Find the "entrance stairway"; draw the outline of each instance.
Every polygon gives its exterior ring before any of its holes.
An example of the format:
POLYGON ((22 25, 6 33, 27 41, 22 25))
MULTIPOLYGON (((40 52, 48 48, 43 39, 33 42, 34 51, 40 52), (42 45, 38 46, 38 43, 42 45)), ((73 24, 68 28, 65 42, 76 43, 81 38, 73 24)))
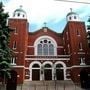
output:
POLYGON ((55 81, 57 80, 47 81, 42 81, 44 80, 40 81, 24 81, 24 84, 29 85, 55 85, 56 82, 57 86, 59 84, 70 84, 74 85, 73 81, 69 80, 64 80, 66 81, 62 80, 58 81, 59 80, 55 81))
POLYGON ((84 90, 80 88, 80 84, 74 84, 71 80, 67 80, 65 81, 24 81, 24 84, 23 85, 19 85, 17 88, 17 90, 84 90))

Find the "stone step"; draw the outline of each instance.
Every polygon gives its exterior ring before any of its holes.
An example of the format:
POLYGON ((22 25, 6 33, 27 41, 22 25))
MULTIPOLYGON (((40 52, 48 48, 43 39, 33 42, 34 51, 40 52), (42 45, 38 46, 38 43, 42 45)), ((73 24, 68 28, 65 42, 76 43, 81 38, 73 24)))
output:
POLYGON ((56 85, 61 84, 65 84, 70 85, 68 84, 72 85, 75 84, 70 80, 64 80, 66 81, 62 80, 60 81, 56 81, 52 80, 54 81, 24 81, 24 85, 53 85, 58 84, 56 85))

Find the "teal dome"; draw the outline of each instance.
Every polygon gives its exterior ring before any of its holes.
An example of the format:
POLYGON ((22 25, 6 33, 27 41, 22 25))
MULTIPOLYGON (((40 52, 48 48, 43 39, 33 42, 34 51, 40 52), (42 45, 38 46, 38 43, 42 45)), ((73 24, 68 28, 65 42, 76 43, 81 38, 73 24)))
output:
POLYGON ((15 18, 20 18, 25 19, 26 17, 26 13, 22 8, 22 6, 19 7, 19 8, 14 11, 13 16, 15 18))
POLYGON ((74 15, 79 15, 77 13, 73 12, 69 12, 67 15, 67 16, 74 15))
POLYGON ((14 12, 14 13, 17 12, 22 12, 26 14, 26 12, 22 9, 21 5, 20 8, 16 9, 14 12))
POLYGON ((79 15, 75 12, 72 11, 72 7, 71 10, 67 15, 66 17, 67 21, 80 21, 79 15))

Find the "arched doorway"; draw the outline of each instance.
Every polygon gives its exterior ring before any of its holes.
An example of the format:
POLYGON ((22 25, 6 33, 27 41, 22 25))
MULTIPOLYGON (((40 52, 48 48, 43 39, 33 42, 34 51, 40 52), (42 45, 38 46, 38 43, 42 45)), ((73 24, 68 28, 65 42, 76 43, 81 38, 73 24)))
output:
POLYGON ((66 64, 65 63, 61 61, 57 61, 54 65, 54 69, 55 77, 57 80, 67 80, 66 75, 66 64))
POLYGON ((63 67, 61 64, 57 64, 56 67, 56 79, 59 80, 64 80, 64 76, 63 67))
POLYGON ((44 67, 44 79, 47 80, 52 80, 52 66, 49 64, 45 64, 44 67))
POLYGON ((37 64, 33 64, 32 67, 32 80, 36 80, 34 81, 39 80, 40 80, 40 66, 36 63, 37 64))

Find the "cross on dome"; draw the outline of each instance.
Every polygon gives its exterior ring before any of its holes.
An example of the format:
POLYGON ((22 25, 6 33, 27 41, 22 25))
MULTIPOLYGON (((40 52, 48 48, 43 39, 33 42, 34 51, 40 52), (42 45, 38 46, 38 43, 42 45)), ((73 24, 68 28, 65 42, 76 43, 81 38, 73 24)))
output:
POLYGON ((44 22, 44 26, 45 28, 47 23, 45 22, 44 22))
POLYGON ((24 6, 20 5, 20 9, 21 8, 24 6))
POLYGON ((70 10, 70 11, 67 15, 67 21, 80 21, 79 15, 75 12, 74 13, 71 7, 70 10))
POLYGON ((71 13, 72 12, 72 8, 70 8, 71 13))
POLYGON ((27 18, 26 12, 21 8, 24 6, 20 5, 19 8, 18 8, 14 11, 13 16, 14 18, 25 19, 27 18))

